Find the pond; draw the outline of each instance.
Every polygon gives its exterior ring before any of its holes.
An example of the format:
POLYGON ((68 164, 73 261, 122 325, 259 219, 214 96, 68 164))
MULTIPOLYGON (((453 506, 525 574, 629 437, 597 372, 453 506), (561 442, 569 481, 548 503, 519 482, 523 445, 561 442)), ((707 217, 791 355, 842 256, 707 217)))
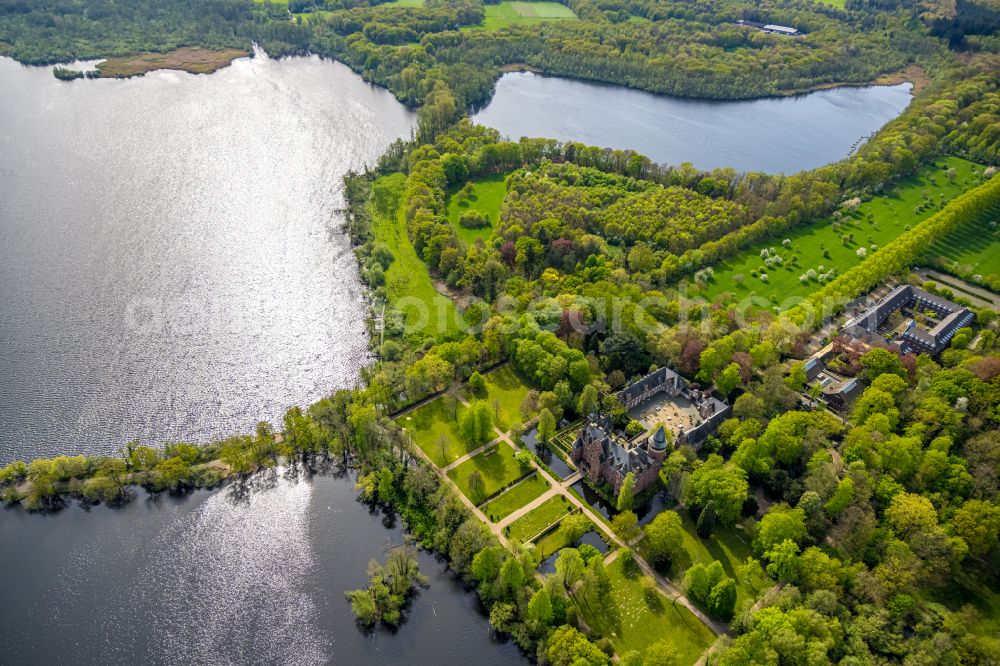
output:
POLYGON ((537 455, 539 460, 547 466, 560 479, 564 479, 572 475, 573 471, 561 457, 555 453, 549 447, 538 442, 538 434, 537 427, 533 427, 521 436, 521 444, 526 447, 537 455))
POLYGON ((130 439, 152 444, 177 440, 201 441, 252 430, 259 419, 279 422, 285 410, 354 384, 368 358, 365 323, 365 295, 347 237, 341 232, 342 175, 374 162, 392 140, 408 134, 416 119, 385 90, 372 87, 342 64, 307 56, 274 61, 260 54, 207 76, 159 70, 137 79, 57 81, 49 68, 27 67, 0 57, 0 336, 0 463, 62 453, 112 453, 130 439))
POLYGON ((402 524, 358 502, 351 475, 330 473, 314 475, 298 468, 261 473, 248 482, 178 498, 165 495, 154 500, 143 494, 122 509, 71 507, 53 515, 30 514, 20 509, 0 509, 0 569, 4 574, 3 603, 0 607, 0 639, 5 664, 109 663, 188 664, 269 664, 528 663, 513 643, 495 641, 477 598, 430 553, 420 554, 420 569, 431 581, 412 602, 405 622, 396 630, 363 630, 356 625, 343 591, 364 586, 368 559, 384 559, 384 548, 403 543, 402 524))
POLYGON ((690 162, 700 170, 731 166, 737 170, 792 173, 845 159, 858 144, 904 110, 911 99, 909 82, 893 86, 842 87, 788 97, 733 101, 687 99, 658 95, 622 87, 523 72, 503 74, 489 103, 474 116, 474 122, 492 127, 514 139, 526 136, 579 141, 589 145, 634 149, 663 164, 690 162))

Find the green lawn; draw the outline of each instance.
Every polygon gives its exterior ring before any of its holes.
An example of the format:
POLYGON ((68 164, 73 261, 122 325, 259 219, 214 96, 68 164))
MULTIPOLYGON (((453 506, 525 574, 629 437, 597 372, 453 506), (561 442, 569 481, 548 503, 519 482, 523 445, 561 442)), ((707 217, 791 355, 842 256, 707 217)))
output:
POLYGON ((818 0, 818 1, 836 8, 845 9, 845 0, 818 0))
POLYGON ((865 260, 856 253, 863 246, 870 255, 872 244, 881 247, 940 210, 942 205, 975 184, 973 170, 981 170, 980 166, 960 158, 948 157, 939 159, 920 173, 904 181, 892 191, 862 203, 854 213, 844 215, 839 229, 834 229, 832 217, 792 230, 784 236, 754 246, 740 254, 713 267, 715 274, 714 279, 700 289, 700 295, 711 301, 717 301, 722 294, 730 293, 741 299, 753 296, 771 306, 777 305, 784 309, 791 307, 804 297, 820 288, 821 284, 814 278, 803 284, 799 278, 811 268, 820 274, 835 267, 838 275, 865 260), (766 267, 760 251, 773 248, 784 261, 782 266, 766 267), (956 176, 953 183, 944 176, 947 168, 955 168, 956 176), (751 274, 754 270, 767 272, 767 282, 751 274), (933 205, 924 206, 919 212, 915 209, 923 203, 925 192, 933 205), (845 245, 841 239, 846 234, 853 234, 853 241, 845 245), (790 247, 783 246, 782 241, 786 238, 792 242, 790 247), (733 278, 737 275, 743 275, 742 285, 733 278), (793 264, 793 256, 798 254, 798 261, 793 264), (824 257, 824 247, 830 256, 824 257))
MULTIPOLYGON (((402 205, 398 205, 394 214, 383 214, 374 206, 370 207, 376 241, 389 247, 394 259, 385 274, 385 285, 390 308, 401 314, 405 321, 405 335, 413 339, 440 338, 458 330, 458 320, 454 302, 436 290, 426 265, 418 256, 408 238, 402 205)), ((389 193, 385 198, 400 201, 406 176, 397 173, 379 178, 373 186, 389 193)))
POLYGON ((483 511, 492 521, 497 522, 534 500, 549 490, 550 485, 536 473, 527 477, 510 488, 504 491, 482 506, 483 511))
POLYGON ((308 24, 312 22, 324 21, 333 15, 333 11, 316 9, 310 12, 296 13, 293 16, 301 21, 302 24, 308 24))
POLYGON ((506 528, 508 537, 524 542, 533 538, 547 528, 555 523, 570 512, 571 507, 568 501, 561 494, 551 498, 514 522, 506 528))
POLYGON ((956 612, 970 608, 974 611, 974 615, 968 627, 969 633, 994 636, 1000 636, 1000 591, 997 591, 997 578, 979 570, 977 566, 968 567, 953 580, 951 584, 935 593, 926 593, 921 595, 943 604, 951 611, 956 612))
MULTIPOLYGON (((737 585, 737 609, 743 601, 755 599, 758 591, 773 584, 769 579, 761 580, 747 581, 738 575, 738 569, 752 553, 749 536, 734 528, 717 525, 708 539, 702 539, 697 534, 695 525, 686 511, 680 511, 684 529, 684 538, 681 550, 668 573, 672 581, 678 586, 682 584, 686 570, 696 562, 708 565, 717 560, 721 563, 726 574, 734 579, 737 585)), ((642 541, 639 549, 642 551, 642 541)))
POLYGON ((466 408, 460 402, 454 407, 446 397, 437 399, 396 419, 397 424, 405 430, 436 465, 444 467, 479 446, 466 444, 460 436, 458 426, 458 418, 466 408))
POLYGON ((487 391, 485 402, 493 409, 494 422, 502 431, 508 431, 515 423, 522 422, 530 416, 522 414, 521 405, 530 390, 522 381, 514 369, 509 364, 498 369, 485 375, 487 391))
POLYGON ((968 225, 931 246, 926 257, 931 260, 942 258, 949 262, 957 262, 971 273, 986 275, 1000 273, 1000 209, 996 209, 983 221, 968 225))
POLYGON ((715 640, 714 634, 683 606, 673 603, 655 588, 643 587, 641 574, 633 564, 627 568, 619 557, 607 569, 612 589, 606 599, 593 598, 590 594, 585 595, 579 607, 587 625, 611 640, 617 654, 623 654, 634 649, 642 653, 652 644, 666 638, 676 651, 678 666, 688 666, 696 662, 700 656, 715 640))
POLYGON ((469 479, 474 472, 478 471, 484 483, 485 498, 491 496, 518 479, 526 473, 515 459, 513 450, 506 443, 499 443, 461 464, 448 472, 448 476, 456 483, 465 495, 478 504, 482 501, 482 497, 473 497, 469 487, 469 479))
POLYGON ((468 199, 457 195, 461 187, 456 186, 449 188, 446 202, 448 219, 459 237, 466 244, 474 244, 477 239, 487 239, 491 234, 498 219, 500 208, 506 193, 505 175, 500 174, 472 182, 472 195, 468 199), (478 229, 473 229, 462 227, 459 222, 460 215, 467 210, 474 210, 485 214, 491 221, 491 226, 478 229))
POLYGON ((482 25, 463 28, 494 30, 508 25, 519 24, 529 24, 555 20, 578 20, 576 14, 569 8, 564 5, 554 2, 516 2, 504 1, 497 5, 485 5, 485 17, 482 25))

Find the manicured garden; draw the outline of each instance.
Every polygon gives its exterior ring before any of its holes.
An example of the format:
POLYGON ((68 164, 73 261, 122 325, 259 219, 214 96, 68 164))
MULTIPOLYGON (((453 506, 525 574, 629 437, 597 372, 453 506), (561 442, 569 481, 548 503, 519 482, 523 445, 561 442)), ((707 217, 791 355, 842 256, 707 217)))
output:
POLYGON ((619 655, 635 650, 642 654, 653 643, 666 639, 675 650, 678 666, 685 666, 695 663, 701 655, 715 640, 714 634, 685 607, 668 599, 651 582, 644 584, 642 574, 634 564, 626 564, 620 556, 606 568, 611 585, 611 592, 602 599, 593 592, 586 592, 579 608, 587 625, 609 639, 619 655))
POLYGON ((514 459, 514 452, 506 443, 499 443, 448 471, 448 475, 468 498, 477 504, 482 502, 523 476, 527 471, 514 459), (477 490, 473 476, 478 474, 481 484, 477 490))
POLYGON ((461 188, 455 187, 449 189, 446 203, 448 220, 454 228, 459 238, 466 244, 474 244, 477 239, 486 239, 490 236, 497 221, 503 200, 506 194, 505 175, 499 174, 475 181, 471 181, 461 188), (459 224, 462 214, 469 211, 475 211, 489 218, 489 225, 479 228, 468 228, 459 224))
POLYGON ((524 383, 513 368, 508 364, 485 375, 486 388, 487 392, 485 396, 471 396, 468 387, 466 391, 467 399, 482 399, 491 407, 495 424, 503 431, 507 431, 517 423, 522 423, 532 415, 522 414, 521 405, 530 390, 524 383))
POLYGON ((722 294, 729 293, 741 299, 753 296, 769 305, 787 309, 831 279, 861 262, 877 248, 885 245, 941 209, 944 204, 978 182, 973 172, 982 170, 981 166, 959 158, 948 157, 939 159, 889 192, 860 203, 852 212, 849 207, 839 211, 841 219, 829 218, 788 232, 784 238, 756 245, 736 256, 713 267, 714 276, 697 291, 709 301, 716 301, 722 294))
POLYGON ((523 542, 533 539, 548 527, 554 524, 570 512, 571 507, 568 501, 561 494, 551 498, 514 522, 506 528, 508 537, 523 542))
POLYGON ((467 408, 460 403, 451 403, 442 397, 397 418, 397 422, 437 466, 444 467, 479 446, 466 443, 461 437, 458 424, 459 417, 467 408))
POLYGON ((505 1, 498 4, 491 4, 485 5, 485 17, 482 24, 473 28, 493 30, 509 25, 520 24, 528 24, 554 20, 579 20, 575 13, 567 6, 554 2, 513 2, 505 1))
POLYGON ((490 520, 497 522, 539 497, 550 489, 550 485, 535 472, 498 495, 482 506, 482 510, 490 520))
MULTIPOLYGON (((405 335, 412 338, 440 337, 458 329, 456 310, 453 301, 435 289, 426 265, 417 254, 407 235, 406 224, 401 207, 396 206, 394 211, 379 211, 376 206, 370 206, 375 241, 388 247, 393 256, 393 260, 385 272, 385 290, 391 308, 396 308, 404 315, 405 335)), ((398 205, 405 179, 404 174, 392 174, 378 179, 373 186, 374 191, 383 193, 383 199, 389 201, 394 198, 398 205)))

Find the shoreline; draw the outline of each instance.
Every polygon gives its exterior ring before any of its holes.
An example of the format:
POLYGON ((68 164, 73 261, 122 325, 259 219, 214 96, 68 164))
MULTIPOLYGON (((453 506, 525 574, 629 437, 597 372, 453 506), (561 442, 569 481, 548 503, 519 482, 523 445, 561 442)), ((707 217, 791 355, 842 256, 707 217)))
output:
POLYGON ((234 60, 244 57, 252 57, 252 52, 240 49, 213 50, 200 47, 182 47, 177 49, 163 53, 144 52, 128 56, 111 57, 99 63, 96 68, 99 73, 99 78, 129 78, 143 75, 149 72, 159 70, 171 70, 182 71, 194 74, 210 74, 231 65, 234 60))

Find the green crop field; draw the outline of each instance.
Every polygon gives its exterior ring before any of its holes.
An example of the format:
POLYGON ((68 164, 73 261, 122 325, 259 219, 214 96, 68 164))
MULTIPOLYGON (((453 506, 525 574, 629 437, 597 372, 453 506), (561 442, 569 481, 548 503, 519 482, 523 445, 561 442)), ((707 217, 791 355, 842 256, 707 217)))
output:
MULTIPOLYGON (((531 416, 521 413, 521 404, 528 395, 529 389, 522 381, 512 366, 506 365, 485 375, 487 392, 486 396, 482 398, 492 409, 495 424, 503 431, 507 431, 516 423, 522 422, 531 416)), ((466 388, 467 398, 469 392, 466 388)), ((469 400, 479 397, 475 396, 469 400)))
POLYGON ((555 20, 578 20, 576 14, 567 6, 554 2, 513 2, 505 1, 495 5, 486 5, 484 22, 479 26, 472 26, 464 29, 479 29, 494 30, 508 25, 536 23, 555 20))
POLYGON ((561 495, 556 495, 517 520, 506 528, 509 537, 523 542, 533 538, 568 514, 571 508, 569 502, 561 495))
POLYGON ((497 522, 540 496, 550 489, 550 485, 536 473, 527 477, 510 488, 504 491, 491 500, 482 507, 483 511, 492 521, 497 522))
MULTIPOLYGON (((458 316, 453 301, 436 290, 426 265, 417 254, 407 235, 405 220, 400 206, 394 215, 383 215, 372 205, 371 212, 376 242, 385 244, 391 251, 394 259, 385 273, 385 286, 390 308, 397 309, 405 318, 405 336, 413 338, 440 337, 458 330, 458 316)), ((372 188, 384 188, 395 193, 396 201, 401 196, 405 178, 402 174, 392 174, 378 179, 372 188)))
POLYGON ((507 444, 499 443, 464 462, 448 472, 449 476, 469 499, 478 504, 518 479, 523 476, 526 472, 514 458, 514 452, 507 444), (482 478, 485 492, 484 497, 474 497, 469 485, 469 479, 477 470, 482 478))
POLYGON ((458 418, 466 408, 460 402, 452 406, 446 398, 440 398, 397 418, 396 423, 404 429, 436 465, 442 467, 456 460, 478 446, 467 444, 460 436, 458 426, 458 418))
POLYGON ((725 293, 734 294, 738 300, 753 296, 759 303, 786 309, 822 286, 816 277, 801 282, 800 277, 811 270, 818 275, 835 269, 837 276, 866 259, 858 250, 870 255, 872 246, 881 247, 938 211, 947 202, 979 181, 973 172, 981 172, 982 167, 963 159, 949 157, 939 159, 916 175, 903 181, 891 191, 864 202, 852 213, 844 213, 836 229, 834 218, 829 218, 789 231, 785 236, 757 245, 713 267, 715 277, 700 289, 700 295, 713 302, 725 293), (771 249, 784 260, 781 265, 767 266, 761 252, 771 249), (954 180, 949 180, 944 173, 949 169, 955 169, 954 180), (846 244, 842 238, 848 234, 853 238, 846 244), (766 282, 758 275, 762 271, 766 273, 766 282), (786 238, 791 244, 782 244, 786 238))
POLYGON ((472 195, 468 199, 459 194, 460 187, 450 188, 447 197, 447 217, 461 240, 465 243, 470 245, 475 243, 477 239, 487 239, 491 234, 498 219, 500 208, 506 193, 505 176, 501 174, 471 182, 472 186, 472 195), (477 229, 473 229, 462 227, 459 222, 461 214, 469 210, 475 210, 487 216, 491 222, 490 226, 477 229))
POLYGON ((676 652, 678 666, 688 666, 696 662, 702 654, 715 640, 714 634, 686 608, 669 600, 654 587, 648 588, 642 584, 642 577, 636 565, 627 565, 619 557, 607 567, 607 571, 611 585, 611 592, 601 599, 593 591, 585 592, 585 600, 578 607, 587 625, 611 640, 617 654, 624 654, 632 650, 642 653, 652 644, 664 639, 668 640, 676 652))

